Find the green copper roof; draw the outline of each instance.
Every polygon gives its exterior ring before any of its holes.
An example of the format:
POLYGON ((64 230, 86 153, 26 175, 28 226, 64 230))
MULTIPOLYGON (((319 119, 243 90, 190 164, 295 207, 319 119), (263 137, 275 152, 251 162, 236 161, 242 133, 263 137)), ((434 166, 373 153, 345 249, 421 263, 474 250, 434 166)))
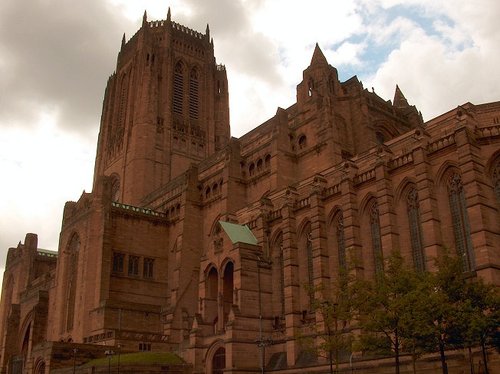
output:
POLYGON ((248 244, 257 245, 258 241, 257 240, 249 228, 245 225, 234 224, 229 222, 219 221, 223 229, 229 237, 232 243, 234 244, 239 242, 248 244))

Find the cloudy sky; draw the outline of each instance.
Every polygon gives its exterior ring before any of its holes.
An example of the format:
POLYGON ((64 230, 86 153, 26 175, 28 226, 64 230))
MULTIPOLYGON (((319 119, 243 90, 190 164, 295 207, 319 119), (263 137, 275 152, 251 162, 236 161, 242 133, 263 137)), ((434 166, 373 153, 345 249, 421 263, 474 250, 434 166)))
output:
POLYGON ((295 88, 310 60, 314 46, 317 41, 331 65, 337 67, 341 81, 357 75, 366 88, 375 90, 382 98, 392 99, 395 85, 399 85, 409 101, 421 110, 426 120, 466 102, 479 103, 500 100, 500 26, 500 2, 496 0, 174 0, 92 0, 80 1, 58 0, 0 0, 0 264, 4 263, 7 248, 17 245, 27 232, 39 233, 39 247, 56 250, 64 201, 78 199, 83 190, 90 191, 101 106, 107 77, 113 72, 123 32, 130 38, 138 28, 146 8, 149 20, 166 18, 167 8, 171 7, 173 20, 202 32, 209 22, 218 62, 226 65, 229 79, 232 135, 238 137, 272 116, 278 106, 287 107, 295 101, 295 88))

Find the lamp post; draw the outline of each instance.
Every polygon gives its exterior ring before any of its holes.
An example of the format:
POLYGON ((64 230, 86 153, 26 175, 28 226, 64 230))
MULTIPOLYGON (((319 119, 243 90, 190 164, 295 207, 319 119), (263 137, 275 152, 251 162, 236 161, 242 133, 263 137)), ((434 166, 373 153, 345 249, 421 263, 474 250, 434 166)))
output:
POLYGON ((329 300, 322 302, 323 312, 323 317, 325 325, 328 340, 329 366, 330 374, 334 374, 333 365, 333 349, 335 349, 335 373, 338 373, 339 356, 338 327, 338 316, 337 309, 338 305, 336 302, 332 303, 329 300), (333 318, 334 323, 333 340, 332 339, 331 318, 333 318), (332 348, 332 342, 335 345, 332 348))
POLYGON ((77 347, 76 349, 75 347, 73 350, 73 374, 77 373, 76 372, 76 354, 78 351, 77 347))
POLYGON ((119 344, 117 345, 118 351, 118 374, 120 373, 120 363, 121 349, 121 345, 119 344))
POLYGON ((335 303, 333 303, 333 309, 335 325, 335 340, 336 348, 335 352, 336 358, 335 356, 336 364, 336 373, 338 374, 339 370, 339 344, 338 323, 338 305, 335 301, 335 303))
POLYGON ((112 350, 107 350, 106 349, 105 354, 108 358, 108 374, 112 373, 111 372, 111 359, 115 352, 112 350))

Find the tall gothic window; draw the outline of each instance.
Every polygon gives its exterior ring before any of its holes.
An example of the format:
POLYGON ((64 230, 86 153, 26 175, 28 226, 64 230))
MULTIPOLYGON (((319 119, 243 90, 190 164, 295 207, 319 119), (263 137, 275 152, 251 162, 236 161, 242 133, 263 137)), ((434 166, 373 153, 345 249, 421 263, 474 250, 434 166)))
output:
POLYGON ((460 174, 457 173, 453 173, 448 182, 448 193, 452 222, 454 235, 455 239, 456 251, 458 255, 462 260, 462 267, 464 271, 470 271, 474 270, 474 264, 473 249, 470 232, 470 226, 466 206, 465 196, 460 174))
POLYGON ((71 239, 68 246, 68 261, 69 259, 68 268, 68 277, 67 300, 66 327, 66 331, 70 331, 73 327, 74 321, 74 317, 76 294, 76 290, 78 262, 78 258, 80 245, 80 241, 78 235, 74 234, 71 239))
POLYGON ((414 266, 417 271, 425 271, 425 262, 422 231, 420 217, 418 194, 416 188, 412 188, 407 195, 407 208, 412 254, 414 266))
POLYGON ((189 115, 191 119, 199 119, 199 78, 197 69, 193 68, 190 73, 189 88, 189 115))
POLYGON ((306 232, 305 236, 306 242, 307 265, 307 273, 308 291, 310 295, 310 305, 314 299, 314 291, 313 268, 313 256, 312 239, 312 235, 309 227, 306 232))
POLYGON ((497 200, 500 204, 500 161, 499 159, 496 163, 496 165, 493 171, 493 182, 494 190, 496 197, 497 200))
POLYGON ((124 271, 124 263, 125 255, 121 253, 113 252, 113 260, 112 269, 114 273, 123 273, 124 271))
POLYGON ((128 78, 126 74, 122 77, 121 83, 120 96, 119 113, 118 126, 120 127, 124 126, 125 122, 126 111, 127 105, 128 80, 128 78))
POLYGON ((113 202, 117 202, 119 201, 120 191, 120 181, 117 175, 115 174, 112 179, 111 186, 111 190, 112 200, 113 202))
POLYGON ((383 264, 382 247, 380 227, 379 211, 377 202, 374 202, 370 208, 370 225, 372 244, 373 255, 374 257, 375 273, 379 274, 383 272, 383 264))
POLYGON ((139 275, 139 262, 140 258, 137 256, 130 255, 128 259, 128 275, 135 276, 139 275))
POLYGON ((285 297, 284 290, 285 286, 284 277, 284 267, 283 244, 283 238, 281 232, 275 242, 274 249, 277 253, 276 252, 275 258, 277 261, 277 267, 276 272, 279 272, 278 278, 279 284, 278 283, 279 291, 279 298, 281 309, 281 315, 284 316, 285 312, 285 297))
POLYGON ((143 265, 143 277, 146 278, 153 278, 154 272, 154 259, 150 258, 144 258, 143 265))
POLYGON ((177 114, 183 114, 184 85, 184 68, 182 63, 178 62, 175 66, 174 70, 173 89, 173 112, 177 114))
POLYGON ((344 273, 347 269, 346 253, 344 231, 343 216, 341 212, 336 216, 335 228, 338 253, 339 270, 344 273))

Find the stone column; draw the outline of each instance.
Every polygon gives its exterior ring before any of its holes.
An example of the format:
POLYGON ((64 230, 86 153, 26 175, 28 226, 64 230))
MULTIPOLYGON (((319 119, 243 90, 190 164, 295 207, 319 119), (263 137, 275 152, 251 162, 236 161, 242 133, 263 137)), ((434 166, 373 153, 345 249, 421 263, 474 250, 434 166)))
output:
POLYGON ((315 297, 322 299, 328 294, 330 286, 330 272, 328 260, 329 256, 327 242, 325 215, 323 199, 323 193, 326 182, 323 178, 315 177, 310 197, 311 227, 312 252, 313 256, 313 283, 315 290, 315 297))
POLYGON ((361 236, 358 208, 357 194, 353 183, 353 179, 356 173, 357 169, 355 165, 347 162, 344 166, 344 173, 340 184, 342 212, 343 216, 344 232, 344 236, 346 252, 347 266, 350 273, 357 277, 362 277, 364 270, 362 260, 362 247, 360 241, 360 234, 361 236))
POLYGON ((489 201, 486 191, 490 188, 485 179, 485 167, 479 147, 476 142, 471 128, 474 125, 463 116, 458 119, 457 129, 455 135, 459 167, 461 171, 462 182, 466 199, 467 213, 469 218, 471 239, 473 245, 475 268, 479 275, 489 282, 499 281, 500 277, 499 267, 500 263, 500 257, 497 253, 500 240, 500 229, 496 227, 494 218, 497 213, 493 201, 489 201))
POLYGON ((375 171, 377 194, 377 201, 379 212, 380 230, 382 249, 382 253, 383 259, 388 258, 393 251, 399 249, 399 234, 397 224, 397 218, 394 209, 394 196, 392 184, 387 168, 386 163, 382 156, 375 167, 375 171))
POLYGON ((423 240, 425 263, 426 270, 432 270, 436 267, 434 261, 442 247, 442 242, 441 223, 438 212, 438 204, 434 189, 434 177, 431 170, 430 162, 428 161, 425 147, 426 143, 422 138, 417 146, 413 151, 414 172, 419 204, 420 219, 423 235, 423 240))
POLYGON ((283 251, 284 273, 284 290, 286 335, 288 339, 286 343, 287 359, 287 364, 292 367, 298 358, 299 346, 295 338, 301 324, 300 320, 301 316, 299 299, 301 286, 299 281, 296 224, 295 215, 293 209, 295 204, 297 192, 290 187, 287 191, 286 201, 282 209, 283 235, 283 251))

